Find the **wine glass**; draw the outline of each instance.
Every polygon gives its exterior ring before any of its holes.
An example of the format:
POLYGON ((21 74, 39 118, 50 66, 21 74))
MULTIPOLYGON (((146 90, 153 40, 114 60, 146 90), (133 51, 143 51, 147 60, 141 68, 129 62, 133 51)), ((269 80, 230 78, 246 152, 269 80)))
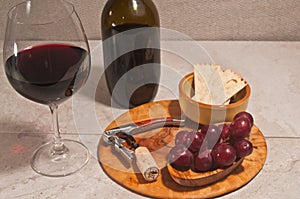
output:
POLYGON ((88 149, 81 143, 74 140, 62 139, 59 130, 57 109, 59 104, 68 99, 86 82, 90 71, 90 52, 87 39, 80 20, 72 4, 62 0, 28 0, 11 8, 8 13, 6 30, 3 51, 3 56, 6 76, 14 89, 23 96, 33 101, 49 106, 52 115, 54 132, 54 140, 39 147, 35 152, 32 158, 31 163, 33 170, 42 175, 56 177, 69 175, 77 171, 87 164, 90 156, 88 149))

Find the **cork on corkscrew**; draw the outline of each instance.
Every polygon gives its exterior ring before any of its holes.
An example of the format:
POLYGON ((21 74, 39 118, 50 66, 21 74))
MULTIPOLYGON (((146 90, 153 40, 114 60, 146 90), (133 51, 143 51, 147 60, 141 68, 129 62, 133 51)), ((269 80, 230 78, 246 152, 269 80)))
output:
POLYGON ((139 169, 141 172, 145 180, 149 182, 154 181, 157 179, 160 174, 160 170, 157 165, 154 159, 149 150, 145 147, 138 147, 135 151, 135 158, 136 164, 139 169))
POLYGON ((141 173, 146 181, 151 182, 156 180, 160 174, 160 170, 157 165, 155 160, 151 154, 151 153, 146 147, 140 146, 136 142, 136 141, 133 136, 128 134, 124 132, 119 132, 115 134, 121 139, 125 140, 126 143, 133 149, 134 149, 134 158, 135 162, 141 173))

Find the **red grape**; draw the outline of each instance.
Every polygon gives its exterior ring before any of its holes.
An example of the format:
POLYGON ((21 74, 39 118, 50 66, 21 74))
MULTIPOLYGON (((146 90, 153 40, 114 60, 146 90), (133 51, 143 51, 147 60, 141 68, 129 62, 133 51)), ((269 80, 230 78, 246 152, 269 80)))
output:
POLYGON ((205 139, 207 143, 209 149, 213 148, 215 145, 216 144, 220 142, 221 141, 220 136, 220 132, 218 126, 211 124, 210 125, 206 125, 201 128, 201 133, 205 134, 205 139))
POLYGON ((239 112, 239 113, 235 115, 234 120, 238 119, 236 118, 242 118, 240 117, 244 118, 247 118, 249 120, 251 128, 253 126, 254 122, 253 116, 249 113, 245 111, 241 111, 243 112, 239 112))
POLYGON ((211 170, 213 167, 213 159, 211 154, 211 150, 205 150, 203 151, 198 153, 198 154, 194 159, 194 167, 196 171, 205 172, 211 170))
POLYGON ((219 143, 213 148, 212 153, 213 160, 215 164, 216 165, 222 167, 230 166, 236 159, 236 150, 231 145, 224 143, 219 143))
POLYGON ((195 153, 198 153, 201 148, 201 151, 203 151, 207 146, 204 141, 205 139, 205 135, 201 134, 203 133, 198 132, 194 134, 194 138, 192 142, 189 147, 189 151, 190 150, 195 153))
POLYGON ((181 130, 183 131, 178 132, 175 138, 175 144, 177 145, 181 144, 185 145, 187 140, 187 136, 188 136, 190 132, 185 130, 181 130))
POLYGON ((218 131, 218 129, 216 125, 212 124, 206 124, 208 125, 204 125, 201 129, 201 134, 202 132, 205 136, 206 135, 208 131, 218 131))
POLYGON ((250 135, 251 127, 250 121, 247 118, 243 117, 239 117, 231 123, 230 128, 230 136, 235 140, 236 140, 248 137, 250 135))
POLYGON ((247 156, 251 154, 253 150, 253 146, 251 142, 247 140, 243 139, 238 141, 234 144, 234 148, 236 149, 237 156, 238 158, 242 158, 247 156))
POLYGON ((230 125, 228 124, 224 124, 226 123, 222 124, 218 126, 220 134, 221 137, 223 141, 225 141, 229 139, 230 133, 230 129, 229 131, 230 125))
POLYGON ((190 131, 186 138, 186 142, 183 144, 188 148, 189 148, 193 141, 195 137, 196 133, 197 132, 192 131, 191 133, 190 131))
POLYGON ((183 170, 188 169, 193 165, 193 161, 194 156, 193 155, 184 145, 180 144, 179 145, 175 145, 170 151, 168 158, 168 162, 175 167, 183 170))

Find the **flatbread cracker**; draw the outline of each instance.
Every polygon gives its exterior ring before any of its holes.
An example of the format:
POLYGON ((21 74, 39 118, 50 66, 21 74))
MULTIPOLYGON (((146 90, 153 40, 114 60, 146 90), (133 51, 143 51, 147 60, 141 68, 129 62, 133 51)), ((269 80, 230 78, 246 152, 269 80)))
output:
POLYGON ((241 90, 247 85, 246 81, 238 74, 234 72, 230 69, 226 69, 228 70, 225 70, 222 77, 223 77, 223 82, 225 86, 226 98, 226 100, 231 100, 229 99, 241 90))
POLYGON ((196 65, 194 66, 195 88, 195 100, 203 103, 210 104, 219 104, 224 102, 226 97, 224 91, 224 87, 223 82, 221 77, 223 72, 220 66, 217 65, 213 67, 208 64, 204 64, 206 65, 196 65))
POLYGON ((204 103, 214 105, 229 104, 230 98, 246 86, 247 84, 240 75, 234 72, 230 69, 223 71, 219 65, 199 64, 194 66, 194 75, 195 93, 194 100, 204 103))

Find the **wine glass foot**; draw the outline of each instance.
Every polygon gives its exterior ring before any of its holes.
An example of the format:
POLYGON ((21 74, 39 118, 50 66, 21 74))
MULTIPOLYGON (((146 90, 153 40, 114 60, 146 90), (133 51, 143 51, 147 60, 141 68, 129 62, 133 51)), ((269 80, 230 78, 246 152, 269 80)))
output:
POLYGON ((42 175, 52 177, 61 177, 69 175, 75 173, 86 165, 90 157, 89 150, 81 143, 75 140, 71 140, 63 139, 62 142, 66 148, 63 153, 53 153, 54 142, 50 142, 43 145, 36 150, 31 160, 31 166, 33 170, 42 175))

